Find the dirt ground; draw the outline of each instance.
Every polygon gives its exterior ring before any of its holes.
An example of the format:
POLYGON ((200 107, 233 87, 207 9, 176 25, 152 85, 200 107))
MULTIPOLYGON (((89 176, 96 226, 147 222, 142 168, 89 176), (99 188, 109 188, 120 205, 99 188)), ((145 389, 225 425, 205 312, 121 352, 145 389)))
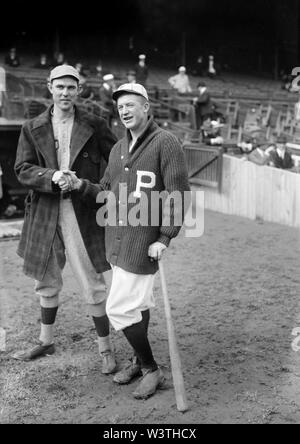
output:
MULTIPOLYGON (((113 383, 112 377, 101 375, 94 328, 79 295, 76 282, 67 267, 65 273, 65 288, 62 294, 56 330, 56 354, 30 363, 24 363, 11 359, 11 354, 27 348, 37 338, 39 331, 39 305, 32 292, 32 281, 22 275, 21 261, 15 254, 17 241, 0 242, 0 276, 1 326, 7 330, 7 351, 0 353, 0 423, 145 424, 191 424, 300 423, 300 354, 292 350, 292 341, 297 350, 297 338, 291 335, 294 329, 300 327, 299 272, 300 251, 299 234, 297 230, 278 225, 232 217, 207 211, 205 217, 205 234, 199 239, 186 239, 182 233, 169 249, 165 262, 169 292, 181 356, 190 410, 183 414, 176 410, 169 358, 166 325, 159 279, 156 280, 157 307, 152 313, 150 337, 158 363, 163 366, 167 379, 165 387, 147 401, 135 401, 131 394, 138 382, 120 387, 113 383)), ((112 333, 120 366, 131 352, 121 333, 112 333)))

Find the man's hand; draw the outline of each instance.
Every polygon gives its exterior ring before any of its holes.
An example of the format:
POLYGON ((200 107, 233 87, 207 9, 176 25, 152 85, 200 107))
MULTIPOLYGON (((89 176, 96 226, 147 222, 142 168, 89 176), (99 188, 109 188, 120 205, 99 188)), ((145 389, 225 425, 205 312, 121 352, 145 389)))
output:
POLYGON ((80 179, 78 179, 75 172, 67 170, 63 170, 65 171, 56 171, 52 177, 52 181, 59 186, 62 192, 69 192, 80 188, 81 183, 82 183, 80 179))
POLYGON ((163 243, 159 242, 155 242, 149 246, 148 253, 148 255, 152 261, 155 260, 161 260, 163 252, 167 247, 163 243))
POLYGON ((76 172, 72 171, 64 171, 64 173, 67 177, 69 182, 69 191, 78 190, 80 187, 82 183, 82 180, 78 178, 77 179, 76 172))
POLYGON ((69 191, 70 183, 69 177, 62 171, 56 171, 53 176, 52 179, 52 181, 60 187, 61 191, 65 192, 69 191))

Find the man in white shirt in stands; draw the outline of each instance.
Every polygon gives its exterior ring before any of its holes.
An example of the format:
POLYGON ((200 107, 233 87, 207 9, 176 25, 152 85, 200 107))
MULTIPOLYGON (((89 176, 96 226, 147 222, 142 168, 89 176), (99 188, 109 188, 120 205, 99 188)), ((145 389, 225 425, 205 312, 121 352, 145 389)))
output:
POLYGON ((174 90, 175 89, 180 94, 184 94, 192 92, 192 88, 191 88, 188 75, 186 73, 186 69, 184 66, 180 66, 178 70, 178 74, 177 74, 173 76, 168 79, 168 82, 174 90))

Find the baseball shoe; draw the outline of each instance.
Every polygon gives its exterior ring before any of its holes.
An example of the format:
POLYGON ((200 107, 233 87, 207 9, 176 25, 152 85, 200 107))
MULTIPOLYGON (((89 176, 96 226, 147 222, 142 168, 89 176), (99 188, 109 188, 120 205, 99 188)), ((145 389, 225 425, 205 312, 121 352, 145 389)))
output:
POLYGON ((138 362, 136 357, 133 357, 124 367, 124 368, 117 373, 116 374, 113 379, 113 381, 119 384, 127 384, 133 379, 137 376, 141 375, 141 367, 139 363, 138 362))
POLYGON ((115 373, 117 366, 114 353, 110 350, 100 353, 100 355, 102 359, 102 374, 108 375, 109 374, 115 373))
POLYGON ((24 361, 28 361, 33 360, 37 358, 54 354, 55 350, 55 348, 54 344, 46 345, 45 345, 41 342, 39 342, 39 344, 31 349, 31 350, 24 352, 20 352, 12 356, 15 359, 24 361))
POLYGON ((134 398, 139 399, 146 399, 153 395, 156 391, 164 382, 165 378, 162 370, 159 368, 154 372, 149 369, 143 369, 143 376, 140 383, 133 393, 134 398))

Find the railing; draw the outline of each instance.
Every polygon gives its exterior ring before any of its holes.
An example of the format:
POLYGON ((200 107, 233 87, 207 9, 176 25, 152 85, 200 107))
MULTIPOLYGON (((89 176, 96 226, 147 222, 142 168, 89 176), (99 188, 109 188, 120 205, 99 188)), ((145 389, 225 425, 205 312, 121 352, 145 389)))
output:
POLYGON ((293 227, 300 227, 300 174, 293 172, 274 168, 267 166, 257 166, 256 164, 237 158, 232 157, 224 154, 223 159, 222 186, 220 193, 210 188, 205 188, 205 208, 227 214, 245 217, 253 220, 258 219, 265 221, 278 223, 293 227))

